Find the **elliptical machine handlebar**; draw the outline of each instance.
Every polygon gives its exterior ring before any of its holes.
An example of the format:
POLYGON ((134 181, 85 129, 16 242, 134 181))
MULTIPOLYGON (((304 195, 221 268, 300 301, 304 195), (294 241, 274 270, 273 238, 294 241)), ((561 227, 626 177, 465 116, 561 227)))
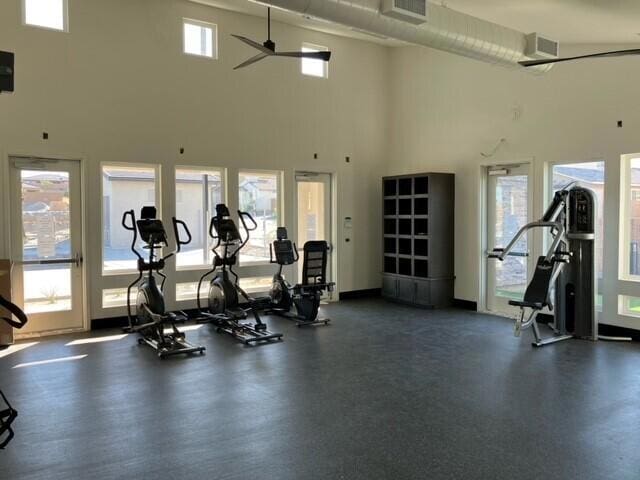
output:
POLYGON ((192 236, 185 222, 172 217, 172 221, 175 238, 176 244, 176 249, 174 253, 181 253, 181 246, 189 244, 192 240, 192 236), (182 227, 187 236, 187 240, 183 241, 180 236, 179 230, 179 226, 183 226, 182 227))
POLYGON ((0 320, 3 320, 7 323, 12 327, 16 329, 20 329, 27 323, 28 319, 24 311, 17 306, 0 295, 0 305, 8 311, 18 319, 14 320, 11 316, 7 317, 0 317, 0 320))
POLYGON ((132 209, 123 213, 122 222, 122 226, 127 230, 133 232, 133 236, 131 245, 131 249, 133 253, 137 256, 140 261, 143 261, 143 257, 137 250, 135 247, 136 245, 138 236, 136 224, 135 211, 132 209), (127 223, 127 218, 131 218, 131 227, 127 223))

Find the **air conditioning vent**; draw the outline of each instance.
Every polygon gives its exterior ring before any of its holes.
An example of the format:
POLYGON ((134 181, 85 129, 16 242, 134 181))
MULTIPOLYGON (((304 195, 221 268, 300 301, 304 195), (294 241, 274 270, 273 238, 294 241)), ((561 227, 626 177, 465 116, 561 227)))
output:
POLYGON ((383 0, 381 13, 390 17, 415 24, 422 24, 427 22, 427 0, 383 0))
POLYGON ((541 36, 537 33, 532 33, 526 36, 527 46, 526 44, 525 55, 528 57, 537 59, 554 58, 559 58, 559 42, 541 36))

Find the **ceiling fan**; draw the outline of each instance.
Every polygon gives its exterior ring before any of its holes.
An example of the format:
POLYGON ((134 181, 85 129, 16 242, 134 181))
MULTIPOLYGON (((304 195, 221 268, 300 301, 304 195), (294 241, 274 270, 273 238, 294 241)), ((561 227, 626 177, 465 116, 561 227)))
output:
POLYGON ((271 21, 270 8, 268 8, 268 39, 262 44, 261 44, 243 36, 233 34, 231 35, 261 52, 233 68, 234 70, 246 67, 263 59, 270 56, 283 57, 304 58, 321 60, 327 62, 330 60, 331 52, 327 51, 318 51, 304 52, 300 51, 296 52, 276 52, 275 48, 276 46, 270 37, 271 31, 271 21))
POLYGON ((622 50, 606 52, 570 57, 550 59, 532 60, 523 61, 517 62, 522 66, 527 67, 571 61, 581 59, 603 57, 619 57, 635 55, 640 55, 640 49, 629 49, 627 50, 622 50))

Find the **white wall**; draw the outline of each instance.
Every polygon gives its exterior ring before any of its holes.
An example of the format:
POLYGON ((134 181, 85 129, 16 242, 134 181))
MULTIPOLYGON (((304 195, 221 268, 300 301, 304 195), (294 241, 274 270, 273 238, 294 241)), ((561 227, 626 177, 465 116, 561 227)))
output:
MULTIPOLYGON (((338 282, 341 291, 379 287, 380 255, 380 213, 370 205, 379 205, 380 180, 387 151, 389 50, 370 43, 328 35, 279 24, 273 25, 273 35, 279 46, 293 51, 304 41, 329 46, 334 53, 327 80, 301 76, 299 61, 273 58, 244 70, 232 71, 232 67, 256 53, 229 35, 237 32, 259 40, 265 35, 265 20, 177 0, 70 0, 70 33, 61 33, 21 26, 19 0, 3 1, 0 17, 0 49, 16 52, 16 93, 0 97, 0 149, 4 177, 9 154, 52 155, 84 159, 87 197, 86 252, 91 318, 122 314, 122 310, 101 310, 101 288, 127 285, 129 278, 102 278, 100 270, 100 162, 158 163, 163 167, 163 215, 166 222, 174 212, 171 177, 174 165, 207 165, 231 168, 279 169, 285 172, 285 223, 293 223, 293 172, 297 168, 335 173, 338 184, 339 267, 338 282), (212 22, 219 25, 219 61, 182 55, 182 16, 212 22), (354 218, 350 244, 342 241, 342 217, 354 218), (51 135, 47 141, 41 139, 43 130, 51 135)), ((8 255, 7 233, 0 245, 0 258, 8 255)), ((0 212, 6 212, 8 196, 0 197, 0 212)))
MULTIPOLYGON (((547 162, 606 161, 604 311, 601 322, 640 327, 640 321, 617 315, 617 296, 619 292, 640 296, 640 289, 635 282, 618 281, 618 238, 620 155, 640 151, 640 98, 638 91, 640 64, 634 57, 578 62, 558 65, 546 75, 538 77, 489 65, 429 49, 409 47, 394 50, 391 63, 392 144, 387 174, 427 171, 443 171, 456 173, 456 298, 478 301, 481 257, 480 222, 480 180, 482 163, 510 163, 530 160, 533 170, 533 218, 541 217, 545 204, 543 179, 547 162), (479 153, 491 151, 502 136, 508 141, 491 160, 484 159, 479 153), (617 120, 623 120, 624 128, 617 128, 617 120), (521 114, 514 120, 516 108, 521 114)), ((581 46, 582 51, 616 50, 616 46, 581 46)), ((542 240, 538 236, 535 243, 539 252, 542 240)), ((564 48, 564 55, 572 49, 564 48)))

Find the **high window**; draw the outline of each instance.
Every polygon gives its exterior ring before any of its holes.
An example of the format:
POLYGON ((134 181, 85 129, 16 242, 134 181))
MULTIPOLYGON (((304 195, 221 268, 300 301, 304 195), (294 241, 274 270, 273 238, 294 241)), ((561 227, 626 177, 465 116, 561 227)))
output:
MULTIPOLYGON (((316 59, 301 58, 301 68, 302 74, 315 77, 326 78, 328 77, 328 62, 316 59)), ((328 51, 327 47, 320 46, 307 43, 303 43, 302 50, 304 52, 311 52, 328 51)))
MULTIPOLYGON (((268 263, 270 258, 269 251, 269 246, 276 238, 276 231, 282 219, 280 215, 281 183, 281 174, 277 172, 264 172, 240 171, 238 179, 239 183, 239 207, 241 211, 250 212, 257 224, 256 230, 250 232, 250 240, 240 253, 240 263, 245 264, 268 263)), ((240 223, 240 232, 244 236, 245 232, 240 223)))
MULTIPOLYGON (((102 165, 102 194, 103 262, 102 267, 103 273, 112 273, 136 270, 136 258, 131 249, 132 233, 123 228, 122 221, 124 212, 133 209, 138 220, 142 206, 158 206, 157 188, 158 178, 158 167, 152 166, 130 165, 102 165)), ((138 238, 137 249, 142 252, 142 240, 138 238)))
POLYGON ((208 229, 211 218, 215 213, 216 205, 224 202, 224 180, 223 171, 216 169, 204 169, 181 167, 176 169, 176 218, 185 222, 189 229, 192 236, 191 243, 183 247, 177 258, 177 268, 188 268, 208 266, 212 263, 211 240, 208 229))
POLYGON ((188 19, 183 19, 183 50, 185 54, 193 55, 211 58, 217 58, 217 25, 188 19))
POLYGON ((68 31, 67 0, 23 0, 23 23, 26 25, 55 30, 62 31, 68 31))

